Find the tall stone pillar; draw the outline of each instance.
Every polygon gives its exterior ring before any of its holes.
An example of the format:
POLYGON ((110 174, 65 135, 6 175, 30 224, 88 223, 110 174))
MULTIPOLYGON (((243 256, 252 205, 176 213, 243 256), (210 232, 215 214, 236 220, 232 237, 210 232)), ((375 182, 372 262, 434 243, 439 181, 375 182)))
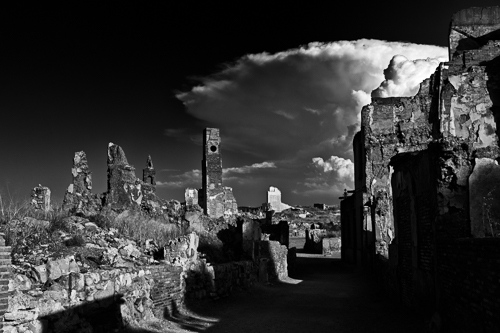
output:
POLYGON ((221 142, 219 129, 213 128, 205 128, 203 135, 203 150, 202 173, 202 186, 204 194, 203 201, 202 203, 205 214, 211 217, 219 217, 224 215, 224 189, 222 185, 222 161, 220 151, 220 144, 221 142))

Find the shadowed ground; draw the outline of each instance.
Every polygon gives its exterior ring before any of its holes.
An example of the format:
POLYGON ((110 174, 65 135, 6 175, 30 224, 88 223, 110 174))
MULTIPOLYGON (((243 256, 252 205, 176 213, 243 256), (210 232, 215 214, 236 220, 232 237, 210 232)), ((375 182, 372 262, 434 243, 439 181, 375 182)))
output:
POLYGON ((188 308, 201 317, 212 318, 211 323, 207 320, 178 316, 177 324, 184 329, 195 332, 235 332, 239 333, 250 332, 368 332, 424 332, 424 324, 416 315, 385 299, 381 292, 370 286, 366 279, 352 267, 342 264, 338 258, 299 254, 296 274, 286 283, 264 286, 258 285, 250 291, 237 292, 226 298, 215 301, 209 300, 188 302, 188 308))

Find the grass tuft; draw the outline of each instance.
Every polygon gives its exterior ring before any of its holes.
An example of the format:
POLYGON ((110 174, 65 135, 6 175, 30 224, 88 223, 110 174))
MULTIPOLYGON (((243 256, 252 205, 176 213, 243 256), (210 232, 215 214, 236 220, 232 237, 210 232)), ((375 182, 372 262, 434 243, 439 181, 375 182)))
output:
POLYGON ((176 224, 169 222, 168 218, 162 217, 153 218, 139 211, 126 211, 113 218, 106 219, 109 227, 115 228, 123 235, 141 242, 144 242, 148 239, 153 239, 160 247, 166 245, 171 240, 186 234, 182 228, 176 224))

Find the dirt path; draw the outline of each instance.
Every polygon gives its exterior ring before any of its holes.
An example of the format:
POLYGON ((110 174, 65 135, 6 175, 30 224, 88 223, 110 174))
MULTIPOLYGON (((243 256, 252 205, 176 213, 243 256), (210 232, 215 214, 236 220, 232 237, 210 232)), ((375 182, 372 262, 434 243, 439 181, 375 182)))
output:
POLYGON ((385 300, 378 291, 371 289, 364 278, 351 267, 344 266, 340 260, 318 256, 305 257, 302 253, 297 262, 297 272, 289 282, 268 286, 259 285, 248 291, 237 292, 230 296, 216 301, 209 300, 188 303, 188 307, 198 318, 187 316, 176 318, 178 331, 191 332, 234 332, 238 333, 253 332, 336 332, 400 332, 419 333, 424 331, 422 322, 414 315, 398 306, 385 300))

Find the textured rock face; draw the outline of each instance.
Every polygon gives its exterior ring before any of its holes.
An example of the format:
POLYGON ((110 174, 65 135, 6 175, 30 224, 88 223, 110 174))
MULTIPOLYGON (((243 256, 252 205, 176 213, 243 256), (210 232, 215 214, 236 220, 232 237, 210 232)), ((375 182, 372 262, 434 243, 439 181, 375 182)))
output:
POLYGON ((368 232, 375 232, 376 245, 376 252, 384 256, 388 256, 388 246, 394 238, 394 229, 392 211, 391 176, 392 172, 389 164, 392 157, 398 154, 426 149, 433 138, 433 128, 429 120, 432 116, 432 95, 433 85, 431 80, 426 80, 421 85, 419 93, 413 97, 387 98, 374 98, 372 103, 364 107, 362 111, 362 131, 355 137, 354 149, 356 158, 355 175, 356 188, 362 189, 362 204, 370 203, 373 209, 364 211, 363 219, 363 231, 368 232), (374 221, 375 227, 372 231, 372 221, 374 221))
POLYGON ((155 172, 150 155, 148 156, 147 167, 144 169, 143 176, 147 182, 142 181, 135 176, 135 168, 129 164, 122 148, 115 144, 109 142, 108 149, 108 187, 105 204, 112 209, 118 211, 122 211, 126 209, 141 209, 150 215, 155 216, 163 214, 164 209, 168 208, 166 203, 155 195, 155 172))
POLYGON ((106 195, 106 205, 111 207, 113 209, 122 209, 140 206, 143 198, 142 189, 142 185, 135 175, 135 168, 128 163, 123 149, 119 146, 109 142, 108 149, 108 191, 106 195))
POLYGON ((39 184, 39 186, 34 188, 33 189, 31 195, 31 203, 34 208, 38 210, 42 210, 46 212, 48 212, 51 208, 50 201, 50 197, 51 193, 50 189, 39 184))
POLYGON ((102 207, 102 201, 100 196, 92 193, 92 174, 89 168, 85 152, 79 151, 80 152, 75 152, 72 170, 73 182, 69 186, 65 194, 63 202, 63 209, 67 210, 76 215, 91 216, 97 215, 102 207))
POLYGON ((213 128, 208 128, 204 130, 203 137, 202 183, 201 205, 208 216, 216 218, 224 216, 230 216, 237 213, 237 204, 231 188, 222 186, 222 162, 220 150, 220 145, 221 141, 219 129, 213 128))
POLYGON ((238 212, 238 206, 231 187, 224 187, 224 202, 223 200, 224 208, 224 215, 225 217, 229 217, 238 212))

